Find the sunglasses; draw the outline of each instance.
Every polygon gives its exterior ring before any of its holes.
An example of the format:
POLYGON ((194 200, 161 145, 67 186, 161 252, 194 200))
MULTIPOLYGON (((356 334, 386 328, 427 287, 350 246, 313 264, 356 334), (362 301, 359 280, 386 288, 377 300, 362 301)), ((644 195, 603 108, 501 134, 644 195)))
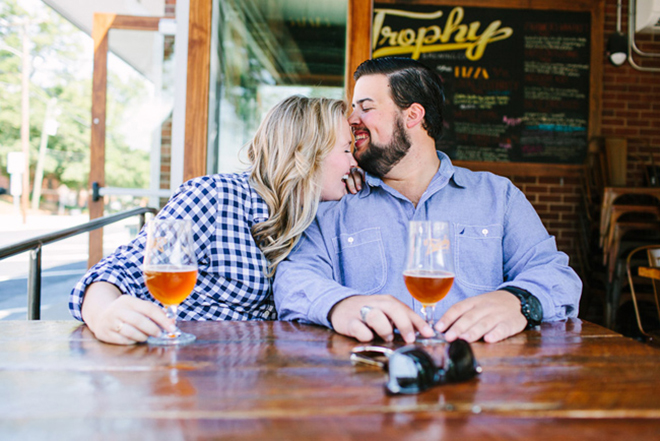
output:
POLYGON ((385 385, 386 391, 390 394, 415 394, 426 390, 433 386, 438 385, 466 381, 481 373, 482 369, 477 362, 469 343, 464 340, 458 339, 448 344, 442 367, 438 367, 429 353, 419 346, 413 345, 405 346, 395 350, 378 346, 363 346, 355 347, 351 352, 350 359, 353 365, 362 364, 375 366, 388 371, 388 380, 385 385))

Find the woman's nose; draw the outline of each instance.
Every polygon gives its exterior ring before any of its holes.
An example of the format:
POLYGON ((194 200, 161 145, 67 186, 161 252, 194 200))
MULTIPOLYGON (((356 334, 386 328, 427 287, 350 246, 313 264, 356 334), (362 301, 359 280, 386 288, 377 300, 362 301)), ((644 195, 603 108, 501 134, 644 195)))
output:
POLYGON ((349 162, 351 168, 356 167, 357 167, 357 163, 355 159, 351 153, 350 157, 349 162))

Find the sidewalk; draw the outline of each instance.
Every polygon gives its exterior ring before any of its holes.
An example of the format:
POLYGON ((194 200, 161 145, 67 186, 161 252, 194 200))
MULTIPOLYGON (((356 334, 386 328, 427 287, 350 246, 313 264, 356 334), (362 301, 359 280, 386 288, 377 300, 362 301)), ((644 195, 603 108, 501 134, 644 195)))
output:
MULTIPOLYGON (((42 319, 51 320, 71 319, 68 309, 68 296, 73 286, 86 271, 88 252, 88 232, 80 235, 45 245, 42 254, 42 319)), ((26 318, 27 280, 29 253, 25 252, 15 256, 0 260, 0 320, 22 320, 26 318)), ((41 235, 88 222, 88 215, 64 216, 41 214, 29 214, 25 225, 20 214, 0 214, 0 248, 41 235)), ((130 232, 138 224, 138 218, 134 216, 104 228, 104 255, 111 253, 120 245, 127 243, 132 239, 130 232)))

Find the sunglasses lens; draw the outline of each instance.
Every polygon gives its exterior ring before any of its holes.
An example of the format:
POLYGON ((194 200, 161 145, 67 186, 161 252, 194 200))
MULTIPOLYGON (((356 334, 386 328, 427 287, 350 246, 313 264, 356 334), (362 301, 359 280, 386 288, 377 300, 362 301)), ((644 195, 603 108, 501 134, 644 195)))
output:
POLYGON ((389 358, 388 371, 389 379, 386 385, 387 391, 393 394, 413 394, 427 389, 433 385, 437 369, 431 357, 425 351, 412 347, 414 348, 405 348, 398 350, 389 358))
POLYGON ((469 380, 477 375, 481 370, 472 351, 470 344, 464 340, 458 339, 450 343, 447 354, 448 364, 446 371, 446 382, 457 382, 469 380))

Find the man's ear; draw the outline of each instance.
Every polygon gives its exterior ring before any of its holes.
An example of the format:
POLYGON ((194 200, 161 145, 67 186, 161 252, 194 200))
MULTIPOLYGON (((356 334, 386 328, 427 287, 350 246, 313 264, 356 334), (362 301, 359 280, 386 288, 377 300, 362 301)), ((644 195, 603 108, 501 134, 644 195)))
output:
POLYGON ((406 127, 410 129, 415 126, 422 123, 425 115, 425 109, 421 104, 417 103, 413 103, 406 111, 406 127))

